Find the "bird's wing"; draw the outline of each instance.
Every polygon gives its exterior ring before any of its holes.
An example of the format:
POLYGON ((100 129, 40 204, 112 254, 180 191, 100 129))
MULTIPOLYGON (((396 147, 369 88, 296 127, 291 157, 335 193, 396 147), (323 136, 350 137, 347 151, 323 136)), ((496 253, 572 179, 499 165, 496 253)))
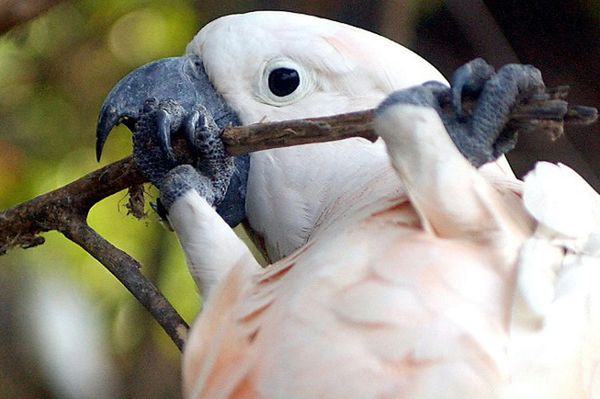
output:
POLYGON ((538 223, 535 233, 525 244, 520 255, 509 350, 512 376, 504 397, 514 399, 541 397, 551 399, 581 397, 600 398, 600 295, 598 288, 600 277, 600 196, 577 174, 565 165, 540 162, 525 178, 523 193, 524 205, 538 223))

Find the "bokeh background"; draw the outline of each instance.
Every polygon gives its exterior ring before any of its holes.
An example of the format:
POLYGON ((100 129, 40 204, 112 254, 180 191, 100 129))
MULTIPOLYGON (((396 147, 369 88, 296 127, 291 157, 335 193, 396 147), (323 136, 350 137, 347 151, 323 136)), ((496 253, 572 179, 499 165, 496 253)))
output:
MULTIPOLYGON (((497 67, 510 62, 532 63, 541 69, 548 85, 571 84, 571 102, 600 107, 600 0, 531 1, 421 0, 220 0, 190 1, 115 0, 93 1, 5 0, 0 2, 0 115, 0 210, 65 184, 97 168, 94 153, 96 115, 106 94, 120 78, 135 67, 160 57, 180 55, 196 31, 208 21, 221 15, 259 9, 281 9, 323 16, 375 31, 412 48, 449 76, 456 67, 479 55, 497 67), (27 11, 48 8, 36 18, 15 24, 27 11)), ((0 258, 0 398, 179 398, 180 353, 137 302, 99 263, 57 233, 48 233, 46 245, 27 250, 14 250, 0 258)), ((173 234, 160 227, 152 214, 142 222, 127 215, 125 193, 120 193, 98 204, 92 211, 89 223, 109 240, 142 262, 146 273, 189 322, 202 306, 173 234)), ((566 135, 553 143, 545 136, 522 137, 518 148, 510 157, 518 174, 526 172, 536 160, 561 161, 577 169, 595 188, 600 188, 600 127, 569 128, 566 135)), ((131 153, 130 134, 121 127, 110 138, 104 152, 103 165, 131 153)))

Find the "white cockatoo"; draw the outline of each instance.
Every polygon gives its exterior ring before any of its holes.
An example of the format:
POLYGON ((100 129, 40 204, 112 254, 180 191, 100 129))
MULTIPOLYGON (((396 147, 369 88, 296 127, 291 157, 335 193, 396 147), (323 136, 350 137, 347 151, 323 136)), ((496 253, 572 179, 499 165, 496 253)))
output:
POLYGON ((542 84, 539 72, 528 66, 510 66, 495 74, 488 67, 470 63, 457 75, 451 92, 443 76, 422 58, 390 40, 354 27, 315 17, 282 12, 256 12, 219 18, 205 26, 189 45, 185 56, 156 62, 134 71, 112 91, 102 109, 98 132, 98 155, 113 124, 124 122, 134 131, 135 160, 161 192, 161 204, 180 241, 191 272, 205 298, 204 308, 194 324, 184 351, 183 374, 186 398, 600 398, 600 309, 594 284, 600 280, 600 201, 598 195, 567 166, 541 163, 522 183, 514 177, 502 156, 514 138, 501 135, 511 105, 520 89, 542 84), (234 160, 227 156, 217 135, 225 125, 315 117, 373 108, 399 89, 377 109, 375 127, 382 140, 372 143, 360 138, 257 152, 234 160), (244 219, 272 263, 263 269, 230 227, 244 219), (170 149, 170 135, 176 132, 184 135, 199 155, 199 160, 178 160, 170 149), (480 92, 479 108, 462 124, 460 98, 462 91, 480 92), (441 114, 434 101, 445 92, 453 100, 456 120, 441 114))

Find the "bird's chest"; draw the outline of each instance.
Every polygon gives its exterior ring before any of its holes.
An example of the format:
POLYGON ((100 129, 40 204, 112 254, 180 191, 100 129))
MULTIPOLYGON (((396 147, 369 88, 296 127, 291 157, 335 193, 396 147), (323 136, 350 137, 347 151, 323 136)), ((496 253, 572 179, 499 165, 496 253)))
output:
POLYGON ((387 202, 381 201, 378 208, 363 208, 353 216, 319 228, 304 246, 289 256, 265 269, 263 278, 258 281, 256 293, 244 301, 245 306, 254 301, 260 305, 261 313, 255 344, 261 359, 255 365, 257 374, 281 377, 272 379, 279 382, 284 390, 291 388, 289 375, 310 374, 311 381, 318 381, 325 375, 336 380, 360 381, 364 375, 383 382, 365 387, 336 384, 331 397, 376 397, 383 394, 376 387, 385 386, 384 381, 395 384, 397 389, 416 385, 410 378, 428 371, 431 364, 441 365, 464 364, 467 368, 474 357, 479 379, 498 378, 496 366, 505 360, 502 354, 506 337, 505 316, 495 304, 506 303, 508 284, 485 268, 486 260, 493 263, 494 256, 487 257, 482 248, 456 241, 438 239, 423 232, 417 214, 407 201, 387 202), (498 339, 490 342, 481 338, 490 336, 498 339), (484 311, 478 311, 477 305, 484 303, 484 311), (316 358, 320 367, 310 367, 316 358), (324 371, 322 365, 336 365, 324 371), (390 373, 389 365, 398 372, 390 373))
POLYGON ((353 215, 356 208, 376 202, 382 198, 398 197, 403 195, 399 182, 390 165, 382 143, 371 143, 356 139, 343 142, 309 145, 261 152, 252 154, 246 201, 246 209, 249 225, 262 242, 271 260, 278 260, 304 245, 319 226, 340 218, 353 215))

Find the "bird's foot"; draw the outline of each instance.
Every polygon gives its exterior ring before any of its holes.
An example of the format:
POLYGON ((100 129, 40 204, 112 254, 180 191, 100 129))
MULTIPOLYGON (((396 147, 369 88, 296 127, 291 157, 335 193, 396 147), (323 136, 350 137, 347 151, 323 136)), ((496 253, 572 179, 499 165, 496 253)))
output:
POLYGON ((508 127, 511 111, 523 95, 529 95, 543 91, 545 87, 539 70, 529 65, 509 64, 494 72, 493 68, 480 59, 476 59, 459 68, 454 74, 451 88, 437 82, 431 82, 394 93, 380 105, 380 110, 395 104, 402 103, 431 107, 438 112, 451 138, 462 154, 476 167, 492 161, 514 148, 517 140, 517 131, 508 127), (475 101, 473 107, 464 107, 467 98, 475 101))
POLYGON ((451 91, 452 114, 445 113, 442 117, 454 142, 469 161, 477 167, 494 160, 513 149, 517 141, 517 131, 508 127, 511 111, 523 95, 529 96, 535 93, 542 93, 545 88, 540 71, 531 65, 513 64, 505 65, 496 72, 483 59, 476 59, 459 68, 453 76, 451 91), (468 111, 461 105, 466 97, 477 99, 474 108, 468 111))
POLYGON ((145 103, 141 112, 133 133, 134 149, 134 160, 152 184, 159 188, 162 206, 168 211, 173 202, 190 189, 194 189, 212 205, 217 205, 224 199, 234 168, 233 158, 227 155, 223 143, 219 138, 221 130, 216 124, 209 113, 201 106, 187 114, 183 107, 174 100, 157 101, 149 98, 145 103), (193 156, 178 158, 172 147, 172 136, 181 133, 191 147, 193 156))

